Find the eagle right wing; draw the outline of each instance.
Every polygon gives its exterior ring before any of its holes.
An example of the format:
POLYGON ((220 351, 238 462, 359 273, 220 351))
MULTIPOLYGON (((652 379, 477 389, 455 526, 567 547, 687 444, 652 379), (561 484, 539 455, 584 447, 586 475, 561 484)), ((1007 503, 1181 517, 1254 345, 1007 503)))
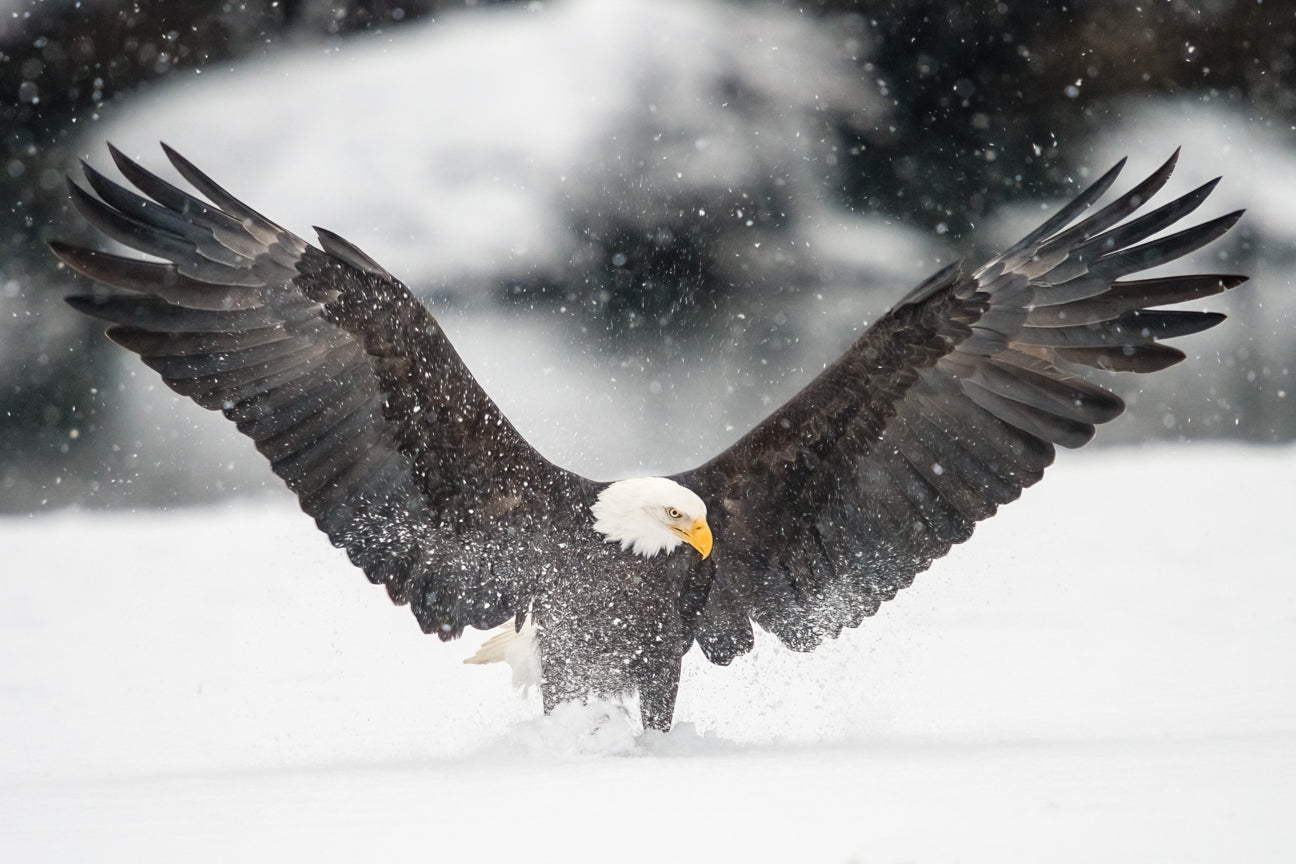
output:
POLYGON ((357 248, 330 232, 317 229, 323 249, 314 247, 238 201, 170 148, 164 149, 178 172, 211 202, 201 200, 148 172, 112 148, 113 160, 144 198, 84 166, 97 197, 69 182, 71 200, 92 226, 123 244, 163 260, 150 262, 53 242, 51 248, 71 269, 125 293, 100 292, 67 298, 77 310, 112 323, 107 334, 159 373, 170 388, 209 409, 221 411, 249 436, 321 529, 375 583, 385 585, 394 602, 410 605, 422 628, 447 640, 469 625, 488 630, 528 609, 545 556, 539 553, 556 500, 570 497, 581 479, 552 465, 527 443, 475 381, 430 313, 408 289, 357 248), (510 535, 532 541, 502 544, 510 535))
POLYGON ((698 621, 697 641, 709 659, 722 664, 751 648, 753 620, 797 650, 807 650, 859 623, 998 509, 1040 478, 1058 446, 1079 447, 1124 410, 1120 398, 1068 370, 1080 367, 1151 373, 1185 358, 1157 340, 1205 330, 1224 318, 1218 314, 1148 308, 1217 294, 1245 280, 1232 275, 1193 275, 1121 281, 1127 275, 1168 262, 1221 236, 1242 214, 1233 213, 1158 239, 1149 239, 1196 209, 1214 187, 1213 182, 1142 216, 1127 220, 1169 179, 1175 158, 1119 199, 1085 219, 1079 218, 1114 182, 1119 164, 1033 233, 971 275, 951 266, 915 289, 790 401, 711 462, 675 478, 714 504, 709 514, 716 537, 711 590, 698 621))

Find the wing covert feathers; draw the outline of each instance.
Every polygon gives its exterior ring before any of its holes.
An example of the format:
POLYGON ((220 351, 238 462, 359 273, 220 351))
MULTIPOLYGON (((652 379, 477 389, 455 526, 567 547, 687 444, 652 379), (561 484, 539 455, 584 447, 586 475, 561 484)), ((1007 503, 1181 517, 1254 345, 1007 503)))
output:
POLYGON ((676 478, 714 502, 716 576, 696 640, 711 661, 725 663, 750 648, 752 619, 794 649, 807 650, 859 623, 956 543, 968 539, 975 525, 1039 480, 1059 446, 1079 447, 1125 408, 1119 397, 1080 376, 1079 370, 1155 372, 1185 357, 1159 340, 1196 333, 1220 323, 1222 314, 1151 308, 1208 297, 1242 284, 1243 276, 1202 274, 1122 280, 1132 274, 1167 263, 1214 241, 1237 222, 1239 211, 1164 235, 1205 202, 1216 180, 1139 216, 1149 198, 1167 184, 1178 152, 1155 172, 1106 206, 1084 215, 1114 185, 1123 160, 1041 226, 971 275, 952 265, 917 287, 801 392, 717 458, 676 478))
POLYGON ((89 191, 69 181, 70 200, 92 226, 126 246, 162 260, 146 261, 55 242, 50 247, 70 268, 122 293, 97 293, 67 298, 72 307, 109 323, 109 337, 140 356, 172 389, 230 418, 250 438, 325 533, 398 603, 409 603, 423 628, 449 639, 468 625, 492 628, 529 606, 536 562, 490 541, 501 526, 532 533, 542 547, 547 497, 574 480, 534 452, 475 382, 427 309, 368 255, 333 233, 320 230, 320 250, 249 208, 164 144, 172 165, 206 201, 151 173, 111 148, 112 159, 134 191, 84 165, 89 191))

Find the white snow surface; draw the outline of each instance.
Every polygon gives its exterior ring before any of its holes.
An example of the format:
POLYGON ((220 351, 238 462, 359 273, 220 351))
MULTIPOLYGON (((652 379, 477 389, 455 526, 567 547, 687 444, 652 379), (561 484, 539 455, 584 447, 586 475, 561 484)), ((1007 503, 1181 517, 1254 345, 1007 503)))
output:
POLYGON ((1044 482, 1007 508, 864 625, 809 655, 792 654, 768 637, 727 669, 688 656, 674 732, 638 737, 616 713, 604 724, 580 709, 542 719, 535 699, 511 691, 506 668, 462 665, 477 642, 438 643, 331 548, 284 495, 176 512, 64 513, 0 520, 0 655, 0 856, 10 861, 436 860, 503 855, 537 861, 836 861, 903 862, 1284 861, 1296 846, 1296 606, 1291 527, 1296 451, 1232 445, 1066 453, 1044 482))

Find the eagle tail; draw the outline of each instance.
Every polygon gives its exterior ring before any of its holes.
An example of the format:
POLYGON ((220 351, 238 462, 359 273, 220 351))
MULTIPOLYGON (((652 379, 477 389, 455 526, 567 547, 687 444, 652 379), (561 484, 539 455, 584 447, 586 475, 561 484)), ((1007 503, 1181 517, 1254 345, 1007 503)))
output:
POLYGON ((518 628, 512 620, 497 628, 472 656, 464 660, 464 664, 483 665, 504 662, 511 668, 513 687, 525 691, 540 684, 541 676, 538 650, 536 644, 536 627, 528 617, 518 628))

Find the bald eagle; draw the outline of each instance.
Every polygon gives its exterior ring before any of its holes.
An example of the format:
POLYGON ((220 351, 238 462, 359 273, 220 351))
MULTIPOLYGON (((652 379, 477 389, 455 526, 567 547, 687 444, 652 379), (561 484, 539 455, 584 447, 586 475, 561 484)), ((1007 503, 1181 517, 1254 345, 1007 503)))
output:
POLYGON ((70 200, 94 228, 155 260, 141 260, 56 242, 50 248, 71 269, 111 288, 67 298, 75 309, 111 323, 107 336, 140 356, 173 390, 225 415, 250 437, 330 540, 397 604, 408 605, 424 631, 449 641, 467 628, 534 628, 545 711, 565 702, 637 695, 644 728, 666 730, 672 723, 682 659, 695 643, 710 662, 725 665, 753 646, 753 622, 801 652, 858 625, 998 508, 1040 479, 1058 447, 1078 448, 1124 410, 1120 398, 1076 374, 1080 368, 1151 373, 1185 358, 1160 340, 1205 330, 1224 315, 1150 308, 1214 295, 1244 282, 1243 276, 1206 274, 1124 280, 1210 243, 1236 223, 1240 211, 1161 236, 1204 201, 1217 181, 1135 217, 1171 175, 1178 154, 1127 193, 1085 217, 1118 176, 1119 163, 1029 235, 975 271, 949 265, 910 292, 795 396, 712 460, 675 476, 596 482, 552 464, 529 445, 474 379, 429 310, 377 262, 338 235, 317 228, 318 248, 252 210, 164 144, 173 167, 205 200, 149 172, 110 147, 114 163, 140 195, 84 165, 91 192, 69 180, 70 200))

